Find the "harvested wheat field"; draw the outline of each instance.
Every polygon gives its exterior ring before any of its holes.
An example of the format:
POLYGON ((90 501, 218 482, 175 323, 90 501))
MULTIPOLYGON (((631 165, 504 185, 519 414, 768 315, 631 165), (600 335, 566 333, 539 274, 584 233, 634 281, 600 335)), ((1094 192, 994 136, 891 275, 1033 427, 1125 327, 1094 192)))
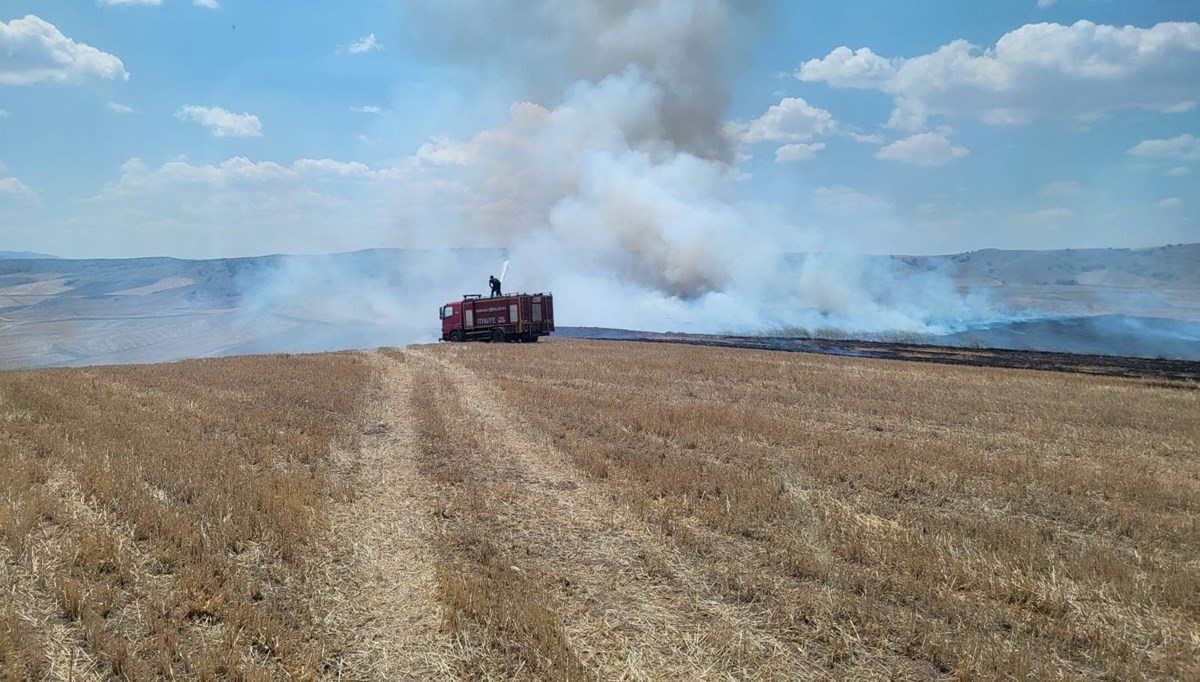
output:
POLYGON ((908 679, 1200 679, 1200 393, 1197 384, 689 346, 554 340, 538 344, 451 344, 312 356, 260 356, 148 366, 0 373, 0 670, 10 679, 773 679, 777 680, 908 679))

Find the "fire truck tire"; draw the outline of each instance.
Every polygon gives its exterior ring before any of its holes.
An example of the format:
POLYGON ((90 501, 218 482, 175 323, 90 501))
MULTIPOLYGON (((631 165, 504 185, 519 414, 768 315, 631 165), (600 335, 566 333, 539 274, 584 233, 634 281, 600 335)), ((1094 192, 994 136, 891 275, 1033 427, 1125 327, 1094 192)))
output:
POLYGON ((448 337, 451 342, 463 342, 464 338, 462 330, 453 330, 448 337))
POLYGON ((497 328, 492 330, 491 337, 491 342, 497 343, 504 342, 506 338, 505 332, 501 329, 497 328))

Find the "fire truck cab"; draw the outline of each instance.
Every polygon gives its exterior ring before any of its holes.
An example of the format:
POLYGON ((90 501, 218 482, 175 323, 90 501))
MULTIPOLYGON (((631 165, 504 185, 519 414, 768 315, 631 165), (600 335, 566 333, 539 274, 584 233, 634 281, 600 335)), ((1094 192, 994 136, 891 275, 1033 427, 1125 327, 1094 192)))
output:
POLYGON ((485 297, 475 294, 464 295, 462 300, 449 302, 440 308, 439 315, 442 322, 441 340, 455 342, 474 340, 497 342, 512 341, 535 342, 542 336, 554 331, 552 294, 544 293, 530 294, 513 294, 485 297))

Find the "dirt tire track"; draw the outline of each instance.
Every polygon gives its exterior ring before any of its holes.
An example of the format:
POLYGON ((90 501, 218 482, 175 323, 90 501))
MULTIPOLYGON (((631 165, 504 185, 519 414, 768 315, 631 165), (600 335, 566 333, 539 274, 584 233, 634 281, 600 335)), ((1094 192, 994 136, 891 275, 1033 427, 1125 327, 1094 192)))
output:
POLYGON ((338 670, 330 671, 331 679, 423 680, 452 678, 452 644, 441 631, 442 610, 436 599, 435 564, 430 514, 437 491, 417 470, 417 444, 409 411, 412 377, 410 365, 376 352, 368 355, 379 376, 378 398, 369 416, 372 426, 364 435, 359 453, 338 452, 339 466, 350 472, 355 481, 355 500, 331 509, 333 536, 346 554, 333 562, 335 567, 328 578, 332 611, 327 624, 351 637, 338 670))
POLYGON ((746 608, 728 604, 715 595, 707 579, 675 547, 617 502, 617 495, 602 484, 591 482, 566 456, 499 400, 499 389, 466 368, 440 356, 433 348, 410 347, 405 353, 411 362, 434 369, 457 387, 465 417, 478 422, 491 456, 493 470, 475 474, 518 490, 509 507, 505 540, 524 553, 537 572, 566 584, 558 598, 567 636, 581 661, 601 679, 640 680, 677 679, 793 679, 801 671, 811 680, 828 677, 793 646, 754 626, 752 613, 746 608), (669 577, 647 573, 645 555, 659 556, 668 568, 669 577), (739 666, 740 653, 750 655, 758 669, 739 666))

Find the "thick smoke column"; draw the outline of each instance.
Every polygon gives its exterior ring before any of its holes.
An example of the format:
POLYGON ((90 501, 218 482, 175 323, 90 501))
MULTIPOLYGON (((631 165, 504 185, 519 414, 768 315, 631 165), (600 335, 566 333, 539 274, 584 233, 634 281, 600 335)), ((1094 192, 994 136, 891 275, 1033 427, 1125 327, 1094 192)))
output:
MULTIPOLYGON (((474 189, 481 212, 470 228, 494 243, 552 249, 618 279, 680 298, 693 298, 731 285, 730 256, 737 253, 746 229, 742 215, 724 198, 735 173, 728 164, 734 151, 722 130, 736 51, 736 26, 743 23, 746 5, 718 0, 596 0, 576 3, 483 2, 452 5, 454 16, 490 17, 503 26, 503 16, 519 16, 526 31, 503 35, 506 41, 533 43, 530 53, 565 66, 568 75, 543 75, 549 80, 571 81, 552 108, 531 102, 513 104, 507 126, 485 131, 466 142, 441 141, 422 150, 432 162, 461 165, 461 178, 474 189)), ((450 22, 456 42, 471 28, 450 22)), ((523 73, 525 56, 513 56, 512 72, 523 73)), ((511 48, 496 44, 490 54, 505 54, 511 48)))
POLYGON ((485 73, 502 65, 496 77, 519 78, 518 90, 538 100, 512 103, 507 121, 464 140, 438 138, 421 148, 418 157, 464 189, 469 218, 459 221, 457 242, 510 248, 519 277, 510 287, 548 288, 588 300, 589 319, 571 319, 566 305, 560 307, 560 322, 708 331, 786 326, 839 327, 849 330, 944 331, 944 322, 971 318, 977 302, 960 297, 947 277, 929 274, 897 287, 897 273, 877 259, 821 258, 800 263, 785 258, 778 238, 798 228, 759 219, 770 212, 734 201, 734 189, 746 177, 733 164, 738 152, 727 119, 731 83, 756 13, 756 3, 721 0, 589 0, 574 2, 462 1, 436 3, 415 11, 423 29, 444 28, 436 49, 485 73))

